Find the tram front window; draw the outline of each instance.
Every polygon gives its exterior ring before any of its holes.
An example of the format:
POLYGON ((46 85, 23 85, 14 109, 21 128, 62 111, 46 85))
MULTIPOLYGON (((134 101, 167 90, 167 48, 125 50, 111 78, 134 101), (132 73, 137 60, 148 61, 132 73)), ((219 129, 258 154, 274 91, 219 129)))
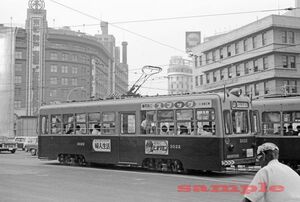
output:
POLYGON ((234 111, 232 112, 232 116, 233 132, 236 134, 244 134, 249 132, 248 121, 248 112, 245 110, 241 110, 239 111, 234 111))

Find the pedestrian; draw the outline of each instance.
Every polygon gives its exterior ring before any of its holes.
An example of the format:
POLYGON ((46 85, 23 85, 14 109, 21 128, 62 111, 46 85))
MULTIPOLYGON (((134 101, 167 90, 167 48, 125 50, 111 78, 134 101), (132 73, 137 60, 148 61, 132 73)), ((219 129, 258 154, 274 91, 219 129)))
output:
POLYGON ((283 164, 278 161, 279 153, 279 149, 275 144, 267 142, 258 147, 257 152, 257 158, 262 168, 257 172, 249 186, 248 186, 244 196, 244 202, 300 202, 300 194, 299 190, 300 186, 300 176, 293 170, 288 166, 283 164))

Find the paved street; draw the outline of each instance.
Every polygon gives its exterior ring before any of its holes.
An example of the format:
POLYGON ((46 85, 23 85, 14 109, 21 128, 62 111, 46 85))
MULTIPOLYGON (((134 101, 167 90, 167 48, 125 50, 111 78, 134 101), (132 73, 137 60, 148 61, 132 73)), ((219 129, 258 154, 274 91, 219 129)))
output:
POLYGON ((122 168, 84 167, 79 167, 61 166, 55 161, 41 161, 35 157, 30 156, 30 154, 22 151, 18 151, 14 154, 4 152, 0 154, 0 201, 6 202, 13 201, 28 201, 32 202, 49 201, 61 201, 65 202, 70 201, 134 201, 202 201, 208 202, 225 201, 241 201, 242 197, 240 193, 229 193, 219 192, 215 193, 207 192, 178 192, 177 185, 204 185, 209 186, 214 184, 237 185, 246 184, 252 179, 253 175, 249 174, 242 174, 238 175, 228 174, 200 174, 178 175, 143 171, 134 169, 122 168))

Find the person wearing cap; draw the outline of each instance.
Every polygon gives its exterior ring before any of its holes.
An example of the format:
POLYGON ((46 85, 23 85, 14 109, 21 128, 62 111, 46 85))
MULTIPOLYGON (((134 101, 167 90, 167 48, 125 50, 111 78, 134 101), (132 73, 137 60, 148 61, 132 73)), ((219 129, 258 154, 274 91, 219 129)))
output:
POLYGON ((257 172, 252 181, 245 191, 244 202, 265 202, 300 202, 300 176, 293 170, 288 166, 283 164, 278 161, 279 153, 279 148, 275 144, 271 143, 264 143, 258 147, 257 152, 257 159, 261 165, 261 169, 257 172))

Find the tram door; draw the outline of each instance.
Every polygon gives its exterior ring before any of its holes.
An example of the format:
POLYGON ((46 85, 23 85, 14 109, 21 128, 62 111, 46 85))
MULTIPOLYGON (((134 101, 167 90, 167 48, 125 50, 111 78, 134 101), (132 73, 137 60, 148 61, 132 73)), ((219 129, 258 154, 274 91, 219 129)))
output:
POLYGON ((119 163, 130 164, 136 164, 137 162, 137 147, 136 126, 136 116, 135 112, 121 112, 119 118, 120 116, 120 121, 119 152, 119 163))

